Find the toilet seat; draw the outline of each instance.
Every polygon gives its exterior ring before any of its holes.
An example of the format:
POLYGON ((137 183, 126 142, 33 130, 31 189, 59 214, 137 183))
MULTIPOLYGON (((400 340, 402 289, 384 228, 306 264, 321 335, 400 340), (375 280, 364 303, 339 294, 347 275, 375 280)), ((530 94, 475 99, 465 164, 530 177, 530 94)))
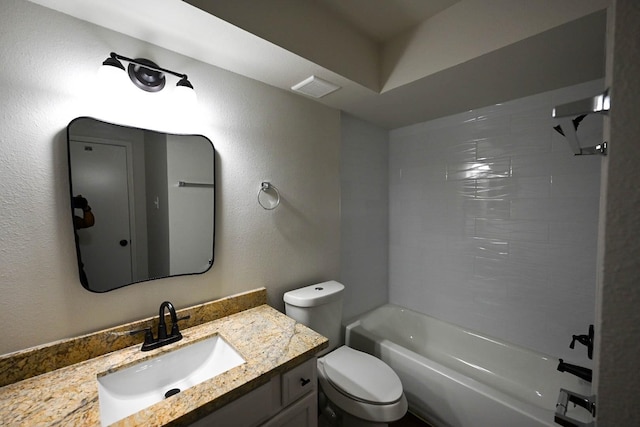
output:
POLYGON ((384 423, 398 420, 407 412, 408 405, 400 380, 393 370, 381 360, 367 354, 343 345, 318 360, 318 373, 321 389, 334 404, 344 411, 354 416, 365 420, 384 423))
POLYGON ((357 400, 373 404, 388 404, 398 401, 401 397, 403 392, 400 380, 395 372, 385 363, 379 359, 366 353, 353 349, 347 346, 343 346, 331 352, 322 359, 327 380, 340 391, 357 400))

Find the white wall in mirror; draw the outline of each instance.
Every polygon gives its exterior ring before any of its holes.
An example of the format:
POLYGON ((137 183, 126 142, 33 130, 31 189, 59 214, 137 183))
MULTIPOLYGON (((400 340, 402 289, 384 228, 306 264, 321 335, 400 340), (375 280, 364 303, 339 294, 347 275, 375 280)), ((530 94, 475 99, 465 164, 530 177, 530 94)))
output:
MULTIPOLYGON (((203 145, 186 145, 182 143, 184 136, 168 135, 167 140, 167 180, 169 212, 169 222, 170 274, 175 275, 206 270, 213 259, 202 258, 202 254, 211 253, 210 240, 201 236, 213 236, 213 220, 206 223, 205 227, 179 227, 180 224, 199 223, 198 219, 203 216, 214 219, 213 186, 214 181, 213 170, 208 165, 211 154, 203 145), (179 182, 195 184, 203 184, 203 186, 194 186, 180 187, 179 182), (211 183, 211 187, 205 186, 211 183)), ((198 137, 186 137, 195 141, 198 137)))

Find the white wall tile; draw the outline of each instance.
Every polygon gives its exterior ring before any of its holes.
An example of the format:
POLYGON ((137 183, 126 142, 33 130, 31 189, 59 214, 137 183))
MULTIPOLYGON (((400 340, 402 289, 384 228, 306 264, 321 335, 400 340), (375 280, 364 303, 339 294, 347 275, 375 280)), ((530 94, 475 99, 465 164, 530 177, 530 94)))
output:
POLYGON ((511 199, 511 219, 528 220, 537 220, 548 221, 553 213, 551 210, 552 203, 552 199, 541 199, 524 198, 520 199, 511 199))
POLYGON ((593 189, 600 187, 600 173, 585 173, 583 174, 563 174, 553 175, 551 186, 551 197, 560 198, 593 197, 594 193, 593 189))
POLYGON ((512 196, 515 198, 548 198, 551 193, 551 178, 548 176, 537 176, 533 177, 522 177, 513 179, 513 189, 512 196))
MULTIPOLYGON (((552 166, 551 160, 555 154, 546 152, 544 153, 517 155, 512 156, 512 176, 517 177, 542 176, 550 176, 552 171, 551 164, 552 166)), ((569 155, 569 150, 567 150, 566 155, 569 155)))
MULTIPOLYGON (((603 82, 595 81, 395 130, 390 132, 390 197, 390 239, 391 243, 389 297, 390 301, 490 335, 569 360, 586 363, 581 353, 568 350, 571 334, 584 333, 594 320, 595 290, 595 260, 600 168, 600 156, 573 156, 565 142, 552 128, 556 123, 550 116, 554 103, 569 102, 599 91, 603 82)), ((602 119, 588 117, 579 128, 582 141, 600 141, 602 134, 602 119)))

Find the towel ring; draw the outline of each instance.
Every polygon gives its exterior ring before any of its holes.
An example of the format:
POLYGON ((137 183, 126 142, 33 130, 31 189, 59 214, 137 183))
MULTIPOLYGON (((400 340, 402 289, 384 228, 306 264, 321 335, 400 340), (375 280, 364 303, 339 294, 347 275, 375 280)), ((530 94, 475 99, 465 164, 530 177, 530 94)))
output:
POLYGON ((257 197, 258 201, 261 207, 266 210, 272 210, 279 206, 280 202, 280 194, 278 190, 275 186, 268 182, 262 182, 261 186, 259 189, 257 197), (271 202, 268 207, 261 199, 261 196, 263 193, 268 195, 271 190, 276 193, 276 198, 275 202, 271 202))

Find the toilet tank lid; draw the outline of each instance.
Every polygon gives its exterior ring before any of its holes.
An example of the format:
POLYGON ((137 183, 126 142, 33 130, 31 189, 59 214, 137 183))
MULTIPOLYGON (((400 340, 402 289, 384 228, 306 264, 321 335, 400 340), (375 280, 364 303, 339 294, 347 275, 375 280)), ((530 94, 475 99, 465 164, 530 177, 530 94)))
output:
POLYGON ((324 304, 338 300, 342 297, 342 293, 344 289, 344 285, 336 281, 332 280, 317 284, 308 286, 290 291, 284 294, 284 302, 290 305, 298 307, 311 307, 324 304))

